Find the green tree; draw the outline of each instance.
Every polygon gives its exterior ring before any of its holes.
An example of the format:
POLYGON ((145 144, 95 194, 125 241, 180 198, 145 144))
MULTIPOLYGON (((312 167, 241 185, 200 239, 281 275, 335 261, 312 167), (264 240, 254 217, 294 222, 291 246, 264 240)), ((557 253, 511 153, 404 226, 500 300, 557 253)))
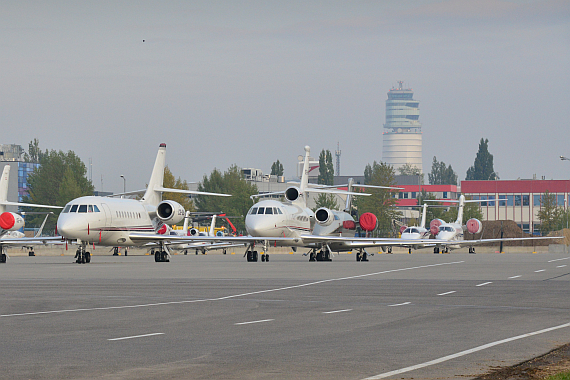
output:
POLYGON ((450 165, 446 167, 445 163, 442 161, 439 163, 434 155, 432 163, 432 168, 430 173, 428 173, 428 180, 430 185, 457 185, 458 176, 454 171, 450 165))
MULTIPOLYGON (((166 188, 189 190, 189 187, 187 181, 182 181, 179 176, 177 180, 167 165, 164 170, 164 174, 163 185, 166 188)), ((162 200, 172 200, 177 202, 183 206, 186 211, 195 211, 195 209, 192 201, 187 194, 166 192, 162 196, 162 200)))
POLYGON ((448 208, 444 206, 443 207, 443 203, 430 201, 426 202, 426 200, 436 200, 435 194, 429 193, 423 188, 418 195, 418 205, 421 206, 425 203, 429 204, 426 212, 426 228, 429 228, 429 223, 434 219, 440 219, 444 220, 444 218, 448 208))
POLYGON ((334 185, 334 166, 333 164, 332 153, 328 150, 325 151, 323 148, 319 156, 319 168, 318 183, 325 185, 334 185))
POLYGON ((321 207, 325 207, 331 210, 338 210, 339 206, 337 202, 337 198, 335 194, 319 193, 319 194, 316 200, 316 205, 313 211, 315 211, 321 207))
POLYGON ((370 184, 370 183, 372 176, 372 166, 369 164, 367 164, 364 170, 364 184, 370 184))
POLYGON ((282 163, 278 160, 272 164, 271 169, 271 175, 282 176, 283 176, 284 171, 282 163))
POLYGON ((29 143, 29 151, 24 153, 24 161, 30 163, 40 163, 40 162, 44 155, 39 146, 39 139, 35 138, 34 139, 34 140, 29 143))
POLYGON ((540 228, 541 234, 546 235, 550 232, 558 229, 562 219, 565 221, 562 209, 557 205, 556 196, 548 191, 541 195, 541 205, 540 209, 538 213, 538 217, 541 223, 540 228))
MULTIPOLYGON (((396 199, 394 196, 394 192, 388 189, 384 189, 366 188, 366 192, 371 194, 371 196, 357 196, 355 201, 359 214, 370 212, 374 214, 378 220, 378 228, 380 235, 388 236, 392 231, 392 220, 397 219, 401 217, 401 213, 397 211, 395 207, 396 203, 396 199)), ((383 162, 377 163, 376 161, 371 165, 367 165, 365 169, 365 176, 368 170, 369 175, 369 179, 367 184, 381 186, 396 186, 395 173, 393 167, 383 162)))
POLYGON ((202 181, 198 185, 198 191, 232 194, 232 197, 224 197, 204 195, 196 196, 194 203, 198 211, 213 212, 224 212, 229 215, 239 216, 240 217, 232 220, 232 222, 239 231, 245 231, 245 216, 252 204, 250 196, 258 193, 257 187, 243 179, 240 168, 233 164, 226 172, 222 173, 218 169, 214 169, 209 176, 204 176, 202 181))
POLYGON ((488 139, 481 138, 479 145, 479 149, 475 158, 474 165, 469 168, 466 175, 466 180, 494 180, 499 179, 498 174, 494 171, 493 164, 493 155, 489 153, 488 146, 488 139))
MULTIPOLYGON (((70 201, 81 196, 92 195, 94 190, 92 183, 85 177, 87 170, 85 165, 77 155, 72 151, 65 153, 62 151, 56 152, 55 150, 47 151, 41 155, 40 166, 30 173, 27 180, 29 193, 23 202, 35 203, 49 205, 63 206, 70 201)), ((44 218, 42 215, 32 216, 31 214, 26 219, 27 226, 38 226, 44 218)), ((56 218, 49 218, 44 229, 47 231, 52 228, 55 228, 56 218)), ((35 209, 32 211, 38 211, 45 212, 45 209, 35 209)), ((55 213, 59 214, 59 210, 55 213)))

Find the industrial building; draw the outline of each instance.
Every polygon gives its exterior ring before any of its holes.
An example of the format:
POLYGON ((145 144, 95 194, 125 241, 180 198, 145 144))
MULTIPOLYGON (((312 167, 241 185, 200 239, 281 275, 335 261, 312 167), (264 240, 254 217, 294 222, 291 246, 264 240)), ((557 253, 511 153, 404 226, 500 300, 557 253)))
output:
POLYGON ((384 124, 382 161, 394 167, 397 172, 400 167, 409 164, 419 169, 423 174, 422 159, 422 137, 421 124, 419 121, 419 101, 413 99, 413 89, 403 89, 403 81, 398 81, 398 88, 393 88, 389 90, 386 102, 386 123, 384 124))

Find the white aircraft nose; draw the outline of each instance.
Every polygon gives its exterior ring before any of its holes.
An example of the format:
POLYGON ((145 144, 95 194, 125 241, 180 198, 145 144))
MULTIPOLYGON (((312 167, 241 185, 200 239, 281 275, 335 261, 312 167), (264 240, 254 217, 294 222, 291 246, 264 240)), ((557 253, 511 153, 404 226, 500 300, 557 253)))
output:
POLYGON ((257 216, 246 217, 246 229, 248 233, 252 236, 257 237, 262 237, 271 236, 271 233, 274 229, 275 222, 271 216, 258 215, 260 216, 257 216))
POLYGON ((69 217, 67 214, 66 216, 58 218, 57 225, 57 229, 59 234, 64 237, 69 239, 73 239, 78 237, 80 221, 73 217, 69 217))

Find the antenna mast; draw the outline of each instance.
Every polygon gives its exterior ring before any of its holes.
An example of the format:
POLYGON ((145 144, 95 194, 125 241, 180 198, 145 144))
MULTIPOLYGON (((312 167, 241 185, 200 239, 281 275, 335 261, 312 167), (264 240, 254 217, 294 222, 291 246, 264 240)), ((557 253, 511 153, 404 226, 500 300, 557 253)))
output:
POLYGON ((340 176, 340 163, 341 151, 339 147, 339 142, 337 142, 337 150, 335 151, 336 161, 336 176, 340 176))

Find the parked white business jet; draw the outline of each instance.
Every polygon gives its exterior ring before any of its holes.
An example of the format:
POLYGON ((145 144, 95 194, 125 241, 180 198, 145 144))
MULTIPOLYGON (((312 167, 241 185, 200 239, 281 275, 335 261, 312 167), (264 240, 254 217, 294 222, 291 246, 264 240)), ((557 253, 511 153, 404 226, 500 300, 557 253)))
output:
POLYGON ((429 239, 430 235, 430 230, 425 228, 426 222, 427 204, 422 205, 422 214, 421 221, 419 226, 409 226, 405 228, 401 235, 401 239, 409 241, 409 245, 405 245, 409 250, 410 255, 413 249, 423 248, 427 244, 416 244, 416 240, 422 240, 429 239))
POLYGON ((0 263, 5 263, 8 257, 6 251, 8 246, 15 246, 28 247, 30 250, 30 255, 33 256, 33 246, 41 244, 45 244, 49 241, 61 241, 61 239, 56 237, 47 237, 41 238, 41 232, 48 216, 43 222, 38 234, 32 238, 23 236, 25 235, 17 230, 24 228, 25 222, 21 214, 6 211, 6 206, 19 206, 49 208, 62 208, 58 206, 52 206, 33 204, 18 202, 11 202, 7 200, 8 189, 10 169, 10 165, 5 165, 0 182, 0 263))
MULTIPOLYGON (((165 164, 166 144, 162 143, 159 147, 156 159, 148 185, 141 200, 93 196, 85 196, 70 201, 59 216, 57 223, 58 232, 67 239, 78 241, 77 263, 89 263, 91 258, 90 252, 86 251, 87 244, 113 247, 118 246, 126 247, 142 244, 131 240, 129 235, 134 232, 145 233, 154 235, 163 224, 174 224, 182 221, 185 215, 185 209, 178 203, 171 200, 161 201, 163 192, 225 196, 231 196, 226 194, 209 193, 185 190, 163 188, 163 181, 165 164)), ((155 254, 155 261, 168 262, 170 255, 164 247, 155 254)), ((126 194, 136 194, 143 191, 134 191, 126 194)))
MULTIPOLYGON (((360 258, 367 259, 362 250, 367 247, 401 246, 405 244, 401 239, 371 238, 353 237, 356 223, 348 213, 329 210, 325 208, 318 209, 315 214, 307 205, 307 195, 311 192, 366 196, 370 194, 319 187, 308 187, 309 158, 310 148, 306 145, 303 172, 299 186, 291 186, 283 192, 269 193, 260 195, 284 194, 286 201, 268 200, 263 200, 255 204, 249 211, 245 219, 246 230, 250 236, 236 237, 169 237, 151 236, 133 233, 129 236, 132 241, 144 242, 169 240, 171 244, 187 241, 210 241, 242 243, 248 245, 245 255, 248 261, 257 261, 258 253, 254 248, 255 244, 259 242, 263 243, 263 252, 261 256, 261 261, 268 261, 268 253, 269 246, 286 246, 294 248, 303 247, 311 249, 310 261, 330 261, 332 252, 349 251, 356 249, 360 251, 360 258), (344 232, 353 236, 342 236, 344 232)), ((362 228, 363 219, 374 219, 373 222, 367 221, 366 225, 371 225, 371 230, 375 228, 376 218, 371 213, 361 217, 359 222, 362 228)))

